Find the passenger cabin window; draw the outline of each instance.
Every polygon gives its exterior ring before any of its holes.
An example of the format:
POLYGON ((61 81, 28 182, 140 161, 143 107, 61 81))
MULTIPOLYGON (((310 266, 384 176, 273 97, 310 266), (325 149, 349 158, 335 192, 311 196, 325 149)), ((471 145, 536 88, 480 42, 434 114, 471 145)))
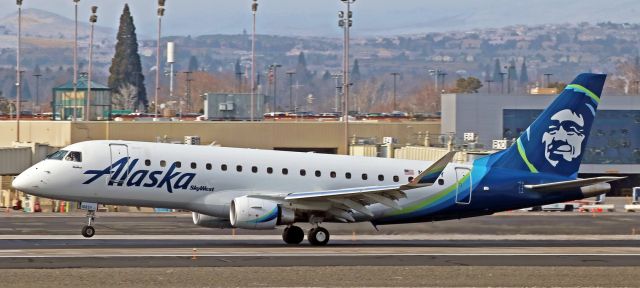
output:
POLYGON ((444 185, 444 180, 443 179, 439 179, 438 182, 439 185, 444 185))
POLYGON ((414 177, 408 177, 408 182, 409 182, 413 181, 414 177))
POLYGON ((302 176, 306 176, 306 170, 302 169, 300 171, 300 175, 302 176))
POLYGON ((212 168, 212 164, 211 163, 207 163, 205 166, 206 170, 211 170, 212 168))
POLYGON ((258 168, 256 166, 252 166, 252 171, 253 173, 257 173, 258 172, 258 168))
POLYGON ((346 172, 345 174, 345 178, 347 179, 351 179, 351 177, 352 177, 350 172, 346 172))
POLYGON ((221 170, 223 171, 227 171, 227 165, 226 164, 222 164, 221 166, 221 170))
POLYGON ((267 169, 267 173, 270 174, 274 173, 273 172, 273 168, 272 167, 268 167, 267 169))
POLYGON ((242 172, 242 166, 241 165, 237 165, 236 168, 237 172, 242 172))
POLYGON ((191 162, 191 167, 192 169, 196 169, 197 168, 197 164, 195 162, 191 162))
POLYGON ((395 175, 394 177, 393 175, 393 181, 395 182, 399 182, 399 176, 395 175))
POLYGON ((162 167, 166 167, 166 161, 165 160, 161 160, 160 162, 160 166, 162 167))
POLYGON ((60 150, 53 153, 48 156, 47 155, 47 159, 58 160, 63 160, 68 151, 64 150, 60 150))
POLYGON ((336 178, 336 172, 335 171, 331 171, 330 173, 330 177, 332 178, 336 178))
POLYGON ((321 171, 317 170, 315 172, 315 176, 317 177, 321 177, 321 171))
POLYGON ((282 174, 284 175, 288 175, 288 169, 286 168, 282 168, 282 174))
POLYGON ((378 175, 378 180, 380 181, 384 181, 384 175, 378 175))
POLYGON ((181 168, 181 162, 179 161, 175 161, 177 162, 174 162, 175 167, 177 168, 181 168))
POLYGON ((363 175, 362 173, 362 180, 368 180, 368 176, 365 172, 363 175))
POLYGON ((66 161, 78 162, 82 162, 82 156, 81 152, 74 151, 70 151, 65 158, 66 161))
POLYGON ((151 164, 151 160, 147 159, 145 161, 145 166, 150 166, 151 164))

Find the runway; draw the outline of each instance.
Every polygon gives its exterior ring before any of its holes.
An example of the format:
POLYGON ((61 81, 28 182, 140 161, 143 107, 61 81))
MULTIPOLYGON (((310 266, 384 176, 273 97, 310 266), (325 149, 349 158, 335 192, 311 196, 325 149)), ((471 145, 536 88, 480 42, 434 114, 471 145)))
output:
POLYGON ((8 235, 0 236, 0 268, 90 268, 141 267, 265 267, 352 266, 557 266, 640 266, 640 236, 633 235, 605 236, 581 236, 551 235, 542 237, 533 235, 503 236, 487 235, 418 235, 409 236, 399 235, 336 235, 329 246, 317 247, 306 244, 291 246, 283 244, 275 235, 224 236, 220 235, 117 235, 97 236, 92 239, 83 239, 77 235, 8 235))
POLYGON ((635 286, 640 272, 640 234, 640 215, 619 213, 592 215, 575 213, 511 213, 465 220, 378 227, 380 231, 365 223, 354 225, 324 224, 333 233, 329 245, 322 247, 311 246, 306 242, 293 246, 283 244, 279 230, 256 231, 207 229, 193 225, 188 214, 140 215, 98 215, 95 238, 86 239, 78 234, 84 220, 81 214, 68 216, 15 214, 0 216, 0 272, 7 283, 25 283, 24 287, 47 286, 54 281, 64 282, 68 286, 112 287, 116 286, 147 287, 260 286, 533 286, 635 286))

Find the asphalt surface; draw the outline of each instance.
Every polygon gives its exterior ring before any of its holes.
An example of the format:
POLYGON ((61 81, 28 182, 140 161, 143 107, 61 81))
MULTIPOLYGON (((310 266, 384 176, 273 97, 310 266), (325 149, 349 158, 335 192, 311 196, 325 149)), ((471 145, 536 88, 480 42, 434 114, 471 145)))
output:
MULTIPOLYGON (((538 235, 623 235, 640 234, 640 213, 629 213, 619 212, 611 213, 547 212, 535 213, 518 211, 465 219, 436 222, 378 226, 377 230, 370 223, 337 224, 327 223, 323 225, 333 234, 349 234, 353 233, 378 235, 395 234, 474 234, 515 235, 519 234, 538 235)), ((231 235, 231 229, 213 229, 197 226, 192 223, 191 214, 184 213, 170 214, 134 213, 98 213, 95 226, 97 235, 231 235)), ((81 227, 87 222, 81 213, 62 216, 58 214, 29 214, 12 212, 10 213, 0 213, 0 235, 66 235, 79 234, 81 227)), ((239 235, 280 235, 281 230, 245 230, 239 229, 234 232, 239 235)), ((302 228, 308 228, 308 225, 301 224, 302 228)))
POLYGON ((11 287, 46 287, 58 280, 67 287, 146 287, 329 286, 333 287, 412 286, 486 286, 637 287, 640 282, 640 213, 604 213, 600 214, 511 212, 498 215, 443 222, 382 226, 376 231, 370 224, 322 225, 332 231, 332 239, 326 247, 311 246, 305 241, 301 245, 289 246, 282 243, 279 230, 256 231, 204 228, 193 225, 189 214, 99 214, 96 225, 97 236, 85 240, 78 233, 85 220, 80 213, 63 217, 51 214, 29 215, 11 213, 0 216, 0 278, 11 287))

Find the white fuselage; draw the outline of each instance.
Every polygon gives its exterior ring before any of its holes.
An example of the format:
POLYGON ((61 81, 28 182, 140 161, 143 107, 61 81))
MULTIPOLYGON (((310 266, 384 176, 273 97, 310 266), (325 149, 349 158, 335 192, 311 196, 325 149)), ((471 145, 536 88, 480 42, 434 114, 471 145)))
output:
MULTIPOLYGON (((358 187, 391 185, 407 183, 431 163, 422 161, 392 159, 264 150, 121 141, 90 141, 70 145, 62 150, 82 152, 82 162, 47 159, 28 169, 16 181, 30 193, 48 198, 118 205, 141 206, 184 209, 212 216, 227 218, 229 214, 229 205, 234 198, 249 195, 322 191, 358 187), (128 161, 116 162, 127 157, 128 161)), ((454 182, 456 177, 451 166, 443 171, 446 184, 414 189, 398 202, 402 205, 437 192, 454 182)), ((379 215, 390 208, 375 203, 369 208, 374 214, 379 215)), ((356 214, 356 219, 361 219, 360 215, 356 214)))

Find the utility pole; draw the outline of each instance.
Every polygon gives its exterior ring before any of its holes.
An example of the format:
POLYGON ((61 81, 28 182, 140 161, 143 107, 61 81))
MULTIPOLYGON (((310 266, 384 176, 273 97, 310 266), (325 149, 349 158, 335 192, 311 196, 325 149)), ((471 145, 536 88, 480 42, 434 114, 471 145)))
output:
POLYGON ((159 98, 160 84, 160 68, 161 46, 161 37, 162 17, 164 16, 165 8, 165 0, 158 0, 157 16, 158 16, 157 36, 156 59, 155 91, 154 104, 155 102, 154 108, 155 112, 154 114, 154 118, 158 119, 159 107, 159 101, 158 96, 159 98))
POLYGON ((393 111, 397 111, 396 99, 397 95, 396 96, 397 84, 397 76, 401 74, 397 72, 391 72, 393 73, 389 73, 393 76, 393 111))
POLYGON ((277 68, 282 67, 282 65, 273 63, 269 66, 271 75, 269 77, 271 80, 271 76, 273 76, 273 107, 272 112, 274 113, 273 116, 273 121, 276 121, 275 113, 277 109, 277 68))
POLYGON ((95 24, 97 21, 97 15, 96 15, 98 7, 93 5, 91 8, 92 14, 89 20, 91 29, 90 30, 90 35, 89 58, 89 68, 87 78, 87 91, 85 104, 85 121, 91 121, 91 90, 92 85, 93 51, 94 29, 95 24))
POLYGON ((255 69, 256 53, 255 49, 256 35, 256 17, 258 5, 257 0, 253 0, 252 6, 253 21, 252 44, 252 51, 251 74, 251 117, 251 121, 254 121, 255 107, 256 85, 255 76, 255 69))

